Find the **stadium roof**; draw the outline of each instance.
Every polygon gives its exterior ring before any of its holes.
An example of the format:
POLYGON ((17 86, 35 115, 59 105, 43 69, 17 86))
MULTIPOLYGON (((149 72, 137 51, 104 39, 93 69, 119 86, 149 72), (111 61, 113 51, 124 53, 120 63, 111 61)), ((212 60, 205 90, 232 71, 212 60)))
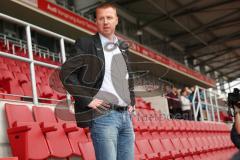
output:
POLYGON ((156 0, 115 0, 114 2, 119 5, 119 7, 123 9, 139 20, 139 30, 142 30, 147 27, 155 28, 162 36, 162 39, 156 39, 155 43, 149 44, 147 45, 152 46, 157 45, 163 41, 181 51, 183 55, 189 58, 193 58, 198 60, 197 64, 194 65, 206 65, 210 67, 210 69, 204 73, 210 73, 217 71, 221 74, 218 76, 225 76, 230 81, 232 81, 240 76, 240 0, 213 0, 209 1, 195 0, 166 0, 162 1, 156 0))
MULTIPOLYGON (((125 18, 130 15, 130 19, 133 18, 139 22, 139 30, 151 28, 157 36, 158 38, 154 37, 153 42, 143 44, 155 49, 157 47, 161 48, 161 43, 165 43, 171 45, 179 55, 198 60, 195 65, 210 66, 210 69, 205 72, 207 73, 212 73, 217 70, 220 74, 218 78, 227 77, 229 82, 239 77, 239 70, 240 66, 239 59, 240 52, 239 39, 240 29, 238 26, 240 17, 240 13, 237 7, 240 6, 240 1, 234 0, 216 0, 206 1, 186 0, 184 1, 178 0, 106 0, 102 2, 110 1, 116 3, 119 10, 123 16, 125 18)), ((44 10, 39 10, 36 5, 33 7, 21 1, 15 0, 9 1, 1 1, 1 12, 14 17, 64 35, 74 39, 78 38, 80 35, 84 35, 88 32, 82 28, 72 24, 44 10)), ((213 87, 212 83, 205 82, 189 74, 188 76, 172 69, 172 67, 166 66, 163 65, 164 69, 156 68, 152 69, 159 72, 155 74, 162 77, 163 75, 170 80, 183 82, 187 85, 199 85, 203 87, 213 87)), ((84 6, 90 10, 95 10, 95 7, 101 2, 97 0, 92 2, 86 1, 89 6, 84 6)), ((133 55, 133 59, 138 59, 142 60, 141 57, 133 55)))

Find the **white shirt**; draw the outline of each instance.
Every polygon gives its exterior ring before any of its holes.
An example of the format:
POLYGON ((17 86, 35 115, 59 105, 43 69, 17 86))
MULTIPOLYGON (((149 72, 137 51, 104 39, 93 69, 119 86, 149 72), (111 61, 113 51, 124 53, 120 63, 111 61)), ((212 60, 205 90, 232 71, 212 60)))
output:
POLYGON ((191 104, 190 100, 186 97, 184 96, 180 96, 181 105, 182 107, 182 111, 191 110, 191 104))
MULTIPOLYGON (((94 97, 100 99, 104 100, 110 103, 117 104, 123 106, 125 106, 130 104, 130 95, 128 87, 128 74, 126 71, 125 75, 119 75, 122 71, 116 72, 117 69, 127 70, 125 61, 119 62, 124 58, 119 56, 123 56, 120 50, 117 46, 115 46, 116 48, 112 50, 106 50, 105 46, 110 42, 111 43, 112 43, 110 40, 103 36, 104 35, 99 34, 101 42, 103 49, 105 61, 105 71, 104 78, 102 84, 102 85, 99 91, 94 97), (121 95, 121 92, 126 93, 123 95, 121 95), (119 78, 124 78, 123 80, 119 78), (113 68, 115 68, 114 70, 113 72, 113 68), (114 78, 114 82, 113 84, 113 80, 114 78), (120 66, 117 65, 121 64, 120 65, 120 66)), ((115 35, 114 38, 113 43, 116 43, 115 44, 119 41, 115 35)), ((112 44, 112 46, 108 45, 108 49, 109 48, 113 47, 114 44, 112 44)))

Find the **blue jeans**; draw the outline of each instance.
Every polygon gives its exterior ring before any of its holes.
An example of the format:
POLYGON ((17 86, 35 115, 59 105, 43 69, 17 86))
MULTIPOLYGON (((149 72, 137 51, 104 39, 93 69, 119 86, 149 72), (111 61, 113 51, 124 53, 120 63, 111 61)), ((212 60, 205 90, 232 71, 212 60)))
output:
POLYGON ((134 133, 131 119, 131 115, 126 111, 120 112, 113 110, 106 115, 100 117, 92 121, 92 125, 90 128, 91 135, 95 151, 96 159, 99 160, 134 160, 134 143, 135 137, 134 133))

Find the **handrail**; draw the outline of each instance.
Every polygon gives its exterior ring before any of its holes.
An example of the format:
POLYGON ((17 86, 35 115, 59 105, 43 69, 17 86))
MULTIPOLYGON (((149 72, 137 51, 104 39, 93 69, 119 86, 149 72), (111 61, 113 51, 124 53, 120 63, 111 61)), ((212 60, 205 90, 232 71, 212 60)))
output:
MULTIPOLYGON (((0 13, 0 19, 4 19, 4 20, 12 22, 12 23, 20 25, 25 27, 26 33, 27 41, 25 42, 22 40, 19 41, 20 47, 25 47, 26 45, 26 50, 28 53, 28 57, 23 57, 13 54, 5 53, 0 51, 0 56, 2 56, 22 61, 29 63, 31 80, 33 96, 33 103, 38 106, 38 99, 36 85, 35 69, 35 65, 39 65, 51 68, 57 69, 61 68, 59 66, 50 64, 33 59, 33 48, 36 47, 36 44, 33 44, 31 38, 31 31, 34 30, 41 33, 54 37, 59 40, 59 42, 61 49, 60 55, 59 59, 65 60, 66 58, 65 53, 64 42, 68 42, 72 43, 76 42, 74 40, 64 36, 47 30, 32 24, 23 21, 9 16, 4 14, 0 13)), ((6 35, 3 35, 4 44, 8 46, 9 46, 9 41, 13 41, 14 43, 19 40, 14 38, 8 38, 8 40, 6 35)), ((47 48, 46 54, 42 55, 45 56, 51 56, 49 51, 47 48)), ((68 102, 69 100, 69 95, 68 97, 68 102)), ((54 57, 53 60, 56 56, 52 56, 54 57)))
MULTIPOLYGON (((58 54, 54 52, 50 51, 49 50, 47 47, 42 46, 38 44, 32 43, 32 47, 36 54, 37 52, 41 58, 43 53, 43 57, 46 58, 46 56, 48 57, 52 57, 52 60, 59 59, 59 62, 61 62, 61 56, 58 54)), ((2 33, 0 33, 0 39, 2 39, 9 49, 9 42, 10 42, 15 46, 17 46, 21 48, 22 50, 22 48, 26 49, 27 43, 27 41, 13 37, 8 36, 2 33)), ((14 50, 15 53, 15 48, 13 48, 14 50)))
MULTIPOLYGON (((16 55, 10 54, 0 51, 0 56, 1 56, 14 59, 19 60, 30 63, 32 61, 28 58, 23 57, 16 55)), ((54 69, 60 69, 60 68, 59 66, 47 63, 35 60, 33 60, 34 63, 38 65, 54 69)))
POLYGON ((195 89, 192 102, 194 114, 194 118, 196 121, 199 113, 202 121, 208 120, 209 121, 220 121, 220 110, 224 110, 224 111, 228 112, 228 108, 220 105, 218 103, 218 96, 217 92, 213 91, 207 90, 199 86, 196 86, 195 89), (204 111, 206 111, 206 117, 204 117, 203 112, 204 111), (217 116, 217 119, 215 119, 215 116, 217 116), (200 110, 200 113, 199 112, 200 110), (216 114, 218 115, 215 115, 216 114))

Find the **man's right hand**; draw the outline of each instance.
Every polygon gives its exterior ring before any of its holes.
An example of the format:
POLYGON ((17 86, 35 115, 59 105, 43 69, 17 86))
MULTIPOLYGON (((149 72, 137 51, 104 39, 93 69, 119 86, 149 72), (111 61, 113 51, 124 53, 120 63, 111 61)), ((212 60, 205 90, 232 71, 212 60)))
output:
POLYGON ((234 105, 234 108, 235 114, 238 113, 240 113, 240 102, 238 102, 238 103, 234 105))
POLYGON ((110 105, 102 100, 95 98, 97 99, 93 99, 89 104, 88 107, 89 107, 96 110, 97 111, 101 113, 103 112, 99 109, 108 110, 110 107, 110 105))

